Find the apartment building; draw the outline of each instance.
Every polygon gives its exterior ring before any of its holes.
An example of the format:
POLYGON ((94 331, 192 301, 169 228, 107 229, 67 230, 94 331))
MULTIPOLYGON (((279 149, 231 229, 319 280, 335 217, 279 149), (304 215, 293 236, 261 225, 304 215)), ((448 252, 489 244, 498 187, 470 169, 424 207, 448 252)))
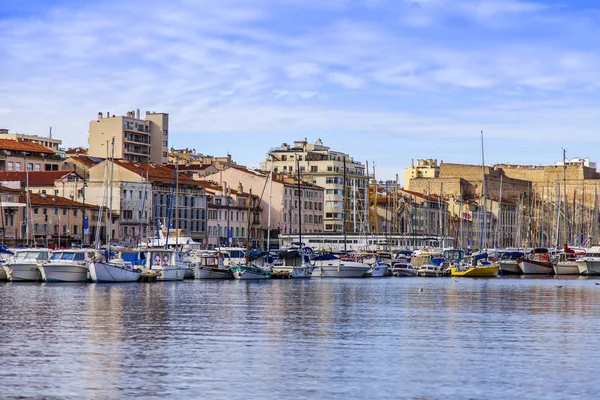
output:
POLYGON ((0 139, 14 140, 15 141, 24 142, 35 143, 50 149, 54 151, 56 154, 60 154, 64 153, 61 147, 63 140, 52 138, 50 134, 48 137, 44 137, 36 135, 32 135, 19 133, 9 133, 9 129, 0 129, 0 139))
POLYGON ((112 152, 111 145, 114 136, 115 141, 114 158, 139 163, 152 163, 158 165, 168 164, 169 115, 165 113, 150 112, 146 111, 144 120, 140 115, 140 110, 130 111, 123 116, 111 115, 108 111, 105 115, 100 111, 96 120, 92 120, 89 124, 88 151, 88 156, 105 158, 112 152))
POLYGON ((291 178, 297 176, 298 168, 302 180, 320 187, 324 188, 324 215, 323 228, 326 233, 342 233, 344 229, 344 214, 346 214, 346 227, 348 232, 365 232, 367 228, 367 214, 365 206, 367 193, 368 181, 364 165, 343 152, 335 151, 324 145, 320 139, 314 144, 308 143, 306 139, 302 141, 296 141, 292 146, 285 143, 280 147, 272 149, 266 156, 266 160, 261 165, 261 169, 269 171, 272 163, 274 172, 291 178), (346 181, 344 181, 344 165, 345 169, 346 181))
POLYGON ((62 157, 53 150, 49 148, 33 142, 8 139, 3 139, 0 135, 0 171, 25 171, 26 169, 30 171, 54 171, 59 170, 62 163, 62 157))

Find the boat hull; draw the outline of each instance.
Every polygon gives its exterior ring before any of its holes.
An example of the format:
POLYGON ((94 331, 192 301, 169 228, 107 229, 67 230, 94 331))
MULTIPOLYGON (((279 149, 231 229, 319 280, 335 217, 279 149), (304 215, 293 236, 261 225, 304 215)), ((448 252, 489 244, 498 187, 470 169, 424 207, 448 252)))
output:
POLYGON ((544 261, 528 260, 521 259, 518 263, 521 270, 523 274, 527 274, 548 275, 553 272, 553 264, 549 262, 544 261))
POLYGON ((158 281, 183 281, 185 274, 188 269, 188 267, 182 268, 175 266, 166 266, 159 269, 153 270, 160 273, 157 278, 158 281))
POLYGON ((517 261, 515 260, 509 260, 505 261, 501 261, 499 262, 501 274, 504 275, 520 275, 523 273, 522 272, 517 261))
POLYGON ((7 270, 6 272, 4 265, 1 269, 0 267, 0 281, 5 281, 9 279, 9 276, 7 270))
POLYGON ((394 276, 403 277, 412 277, 417 276, 417 273, 416 269, 412 268, 393 268, 392 272, 394 276))
POLYGON ((600 275, 600 259, 584 259, 577 261, 579 274, 586 275, 600 275))
POLYGON ((120 282, 138 282, 142 271, 135 271, 115 265, 111 265, 110 263, 98 262, 92 262, 89 267, 90 277, 92 281, 97 283, 120 282))
POLYGON ((311 266, 295 266, 297 267, 293 267, 290 276, 290 278, 295 279, 307 279, 312 277, 313 267, 311 266))
POLYGON ((88 278, 88 270, 87 266, 73 265, 59 265, 46 264, 38 267, 45 282, 87 282, 88 278))
POLYGON ((223 269, 208 267, 196 267, 194 274, 196 279, 231 279, 232 277, 231 271, 228 269, 223 269))
POLYGON ((356 263, 357 265, 348 264, 343 262, 334 262, 336 263, 317 264, 312 274, 313 277, 330 278, 359 278, 364 276, 369 271, 371 267, 365 264, 356 263))
POLYGON ((374 266, 364 275, 367 277, 383 277, 384 275, 387 270, 387 266, 383 265, 377 265, 379 266, 374 266))
POLYGON ((257 267, 249 266, 251 267, 245 266, 237 266, 231 268, 234 279, 239 280, 256 280, 269 279, 270 273, 257 267))
POLYGON ((559 262, 553 267, 555 275, 579 275, 579 267, 577 263, 575 262, 559 262))
POLYGON ((484 266, 470 267, 465 270, 460 270, 454 267, 451 268, 450 271, 451 276, 456 277, 497 277, 499 270, 499 265, 495 265, 493 266, 484 266))
POLYGON ((6 265, 3 267, 10 281, 33 282, 41 282, 43 279, 40 271, 37 264, 14 264, 12 265, 6 265))

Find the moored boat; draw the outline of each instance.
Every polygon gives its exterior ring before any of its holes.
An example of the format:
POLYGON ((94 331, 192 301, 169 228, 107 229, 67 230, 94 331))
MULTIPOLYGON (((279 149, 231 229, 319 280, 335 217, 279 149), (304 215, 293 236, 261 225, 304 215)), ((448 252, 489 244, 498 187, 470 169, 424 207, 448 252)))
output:
POLYGON ((14 251, 14 255, 3 267, 9 280, 14 281, 39 282, 43 280, 40 270, 38 267, 39 264, 47 262, 50 258, 51 250, 47 249, 35 249, 19 249, 14 251))
POLYGON ((527 274, 548 275, 553 272, 553 266, 547 249, 543 248, 536 248, 531 253, 528 258, 520 258, 518 261, 519 267, 523 274, 527 274))
POLYGON ((38 267, 45 282, 86 282, 88 279, 88 264, 94 257, 95 251, 86 249, 69 249, 67 250, 57 250, 53 251, 49 262, 39 265, 38 267))
POLYGON ((159 274, 157 280, 162 281, 178 281, 183 280, 186 272, 189 268, 188 265, 179 261, 178 252, 171 249, 161 249, 154 248, 146 250, 146 261, 144 271, 158 272, 159 274))
POLYGON ((269 279, 272 272, 272 270, 264 268, 250 264, 246 265, 237 265, 230 267, 233 277, 238 280, 254 280, 269 279))
POLYGON ((343 260, 331 254, 326 254, 313 259, 315 268, 312 274, 313 277, 330 278, 357 278, 362 277, 372 268, 366 264, 354 261, 347 260, 343 260))
POLYGON ((579 273, 583 275, 600 275, 600 246, 593 246, 586 250, 586 255, 581 258, 577 261, 578 269, 579 273))
POLYGON ((194 271, 195 279, 230 279, 233 277, 230 269, 225 267, 223 262, 224 258, 222 253, 213 251, 208 251, 198 254, 197 260, 194 271))

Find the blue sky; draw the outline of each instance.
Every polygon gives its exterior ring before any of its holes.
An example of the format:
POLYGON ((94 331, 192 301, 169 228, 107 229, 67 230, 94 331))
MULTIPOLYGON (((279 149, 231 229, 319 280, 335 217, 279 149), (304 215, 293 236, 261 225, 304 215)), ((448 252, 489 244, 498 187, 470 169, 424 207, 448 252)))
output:
POLYGON ((121 115, 132 109, 162 111, 170 113, 171 146, 196 148, 201 153, 215 155, 231 154, 236 162, 257 167, 270 148, 306 138, 312 143, 320 137, 326 145, 377 166, 378 178, 391 179, 418 158, 436 158, 447 162, 480 163, 480 131, 484 130, 487 164, 499 162, 542 165, 559 160, 564 146, 569 157, 589 157, 598 162, 600 109, 600 4, 593 1, 447 0, 225 0, 155 1, 151 0, 45 1, 3 0, 0 4, 0 127, 23 133, 46 134, 50 128, 68 146, 87 145, 88 122, 100 111, 121 115))

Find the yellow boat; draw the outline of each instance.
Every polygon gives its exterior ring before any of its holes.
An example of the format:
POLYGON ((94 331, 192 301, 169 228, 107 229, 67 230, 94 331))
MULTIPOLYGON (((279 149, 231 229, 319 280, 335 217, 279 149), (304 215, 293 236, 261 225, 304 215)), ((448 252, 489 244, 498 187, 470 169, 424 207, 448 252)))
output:
POLYGON ((496 265, 468 267, 467 269, 461 268, 452 267, 450 270, 451 276, 456 277, 494 277, 498 275, 499 269, 499 264, 494 264, 496 265))

